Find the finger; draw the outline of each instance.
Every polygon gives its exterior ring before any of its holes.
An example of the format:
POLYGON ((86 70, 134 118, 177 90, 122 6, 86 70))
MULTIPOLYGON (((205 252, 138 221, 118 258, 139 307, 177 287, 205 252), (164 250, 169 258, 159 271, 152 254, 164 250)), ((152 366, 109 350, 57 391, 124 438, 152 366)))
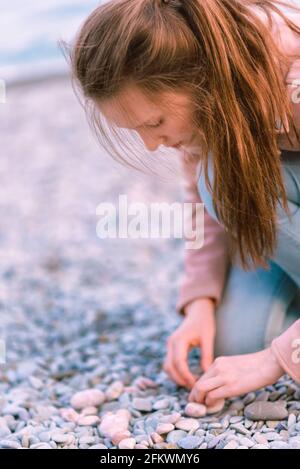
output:
POLYGON ((209 406, 213 406, 216 402, 217 401, 221 399, 225 399, 229 397, 232 397, 230 393, 230 391, 227 387, 223 385, 218 388, 211 391, 206 394, 205 403, 205 405, 209 406))
POLYGON ((183 387, 186 387, 187 383, 184 380, 177 372, 173 365, 172 355, 169 352, 163 367, 164 371, 169 375, 171 379, 179 385, 183 387))
POLYGON ((198 381, 201 382, 206 381, 208 379, 213 378, 218 376, 216 371, 214 367, 211 365, 207 371, 201 375, 198 381))
POLYGON ((185 382, 187 386, 191 389, 194 385, 196 383, 197 379, 191 372, 188 366, 188 352, 189 350, 188 345, 184 344, 180 345, 174 343, 173 350, 173 364, 175 371, 185 382))
POLYGON ((211 338, 206 338, 202 341, 201 352, 201 367, 205 373, 212 364, 214 360, 214 341, 213 337, 209 337, 211 338))
POLYGON ((220 377, 213 377, 215 378, 210 378, 202 381, 202 383, 199 379, 193 388, 188 398, 189 401, 192 402, 204 403, 205 399, 207 393, 223 385, 223 383, 220 377))

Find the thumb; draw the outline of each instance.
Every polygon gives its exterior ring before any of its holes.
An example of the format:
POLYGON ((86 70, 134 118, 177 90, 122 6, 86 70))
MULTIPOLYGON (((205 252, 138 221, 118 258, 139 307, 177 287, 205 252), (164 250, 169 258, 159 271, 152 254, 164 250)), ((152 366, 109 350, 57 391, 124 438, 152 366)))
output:
POLYGON ((202 368, 205 373, 214 361, 214 342, 213 338, 205 339, 207 340, 203 340, 201 348, 201 368, 202 368))

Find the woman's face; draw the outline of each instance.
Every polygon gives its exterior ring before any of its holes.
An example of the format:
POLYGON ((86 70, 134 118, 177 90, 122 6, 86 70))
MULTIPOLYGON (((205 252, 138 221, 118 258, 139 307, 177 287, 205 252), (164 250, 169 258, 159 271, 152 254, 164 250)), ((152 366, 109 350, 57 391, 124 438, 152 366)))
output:
POLYGON ((192 127, 192 122, 193 109, 191 100, 187 94, 175 92, 165 92, 161 94, 155 99, 155 103, 147 98, 137 86, 132 85, 127 87, 113 99, 108 99, 97 103, 98 108, 107 120, 118 127, 132 130, 138 133, 149 151, 155 151, 161 145, 178 148, 182 145, 187 146, 196 142, 195 135, 196 129, 192 127))

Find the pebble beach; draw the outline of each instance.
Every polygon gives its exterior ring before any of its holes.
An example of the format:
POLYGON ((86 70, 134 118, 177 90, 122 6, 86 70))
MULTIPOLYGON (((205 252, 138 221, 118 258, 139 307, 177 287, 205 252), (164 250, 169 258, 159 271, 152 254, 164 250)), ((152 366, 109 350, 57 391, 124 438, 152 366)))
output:
MULTIPOLYGON (((0 448, 39 449, 300 449, 300 386, 286 375, 273 385, 226 401, 223 407, 213 412, 202 405, 188 402, 189 389, 178 386, 162 369, 168 337, 183 320, 175 312, 177 291, 183 267, 183 241, 179 239, 99 239, 96 233, 96 206, 103 201, 116 203, 120 192, 144 202, 172 202, 181 200, 178 182, 174 176, 167 182, 123 168, 103 153, 93 137, 67 78, 13 87, 7 90, 7 102, 0 105, 1 120, 0 133, 1 148, 0 171, 0 304, 1 312, 0 337, 6 344, 6 361, 0 365, 0 448)), ((189 365, 193 372, 198 373, 199 350, 193 349, 189 356, 189 365)))

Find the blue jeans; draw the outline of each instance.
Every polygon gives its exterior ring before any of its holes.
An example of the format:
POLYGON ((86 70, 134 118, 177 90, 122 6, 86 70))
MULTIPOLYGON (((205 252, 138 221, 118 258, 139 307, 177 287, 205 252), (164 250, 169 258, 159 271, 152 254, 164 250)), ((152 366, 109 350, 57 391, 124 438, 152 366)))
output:
MULTIPOLYGON (((267 259, 270 269, 266 270, 260 267, 255 270, 247 271, 230 262, 222 298, 216 312, 216 323, 217 327, 215 345, 215 356, 234 355, 256 352, 269 346, 272 340, 286 330, 295 321, 300 318, 300 152, 282 151, 281 155, 284 173, 284 179, 289 205, 292 215, 291 223, 282 208, 278 206, 278 242, 275 254, 272 259, 267 259)), ((210 216, 220 223, 213 208, 212 197, 205 183, 204 171, 201 167, 201 172, 197 183, 200 196, 210 216)), ((210 153, 208 171, 210 181, 213 187, 213 177, 212 154, 210 153)))

